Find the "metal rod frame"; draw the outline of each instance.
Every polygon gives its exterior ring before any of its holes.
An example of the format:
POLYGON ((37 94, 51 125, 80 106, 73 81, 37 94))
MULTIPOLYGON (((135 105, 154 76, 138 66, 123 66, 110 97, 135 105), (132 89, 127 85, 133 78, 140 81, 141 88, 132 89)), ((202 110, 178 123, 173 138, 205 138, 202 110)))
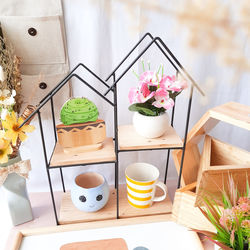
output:
MULTIPOLYGON (((116 151, 117 155, 117 163, 119 166, 118 154, 121 152, 144 151, 159 150, 168 150, 164 179, 164 182, 166 185, 169 162, 170 154, 170 150, 178 149, 182 150, 182 155, 179 174, 177 187, 179 188, 182 174, 186 145, 187 136, 191 109, 193 90, 195 86, 199 92, 203 95, 205 94, 203 92, 194 80, 185 69, 162 40, 161 38, 157 37, 154 38, 150 33, 146 33, 120 62, 106 79, 107 82, 113 75, 113 83, 105 93, 105 97, 111 90, 113 91, 117 91, 117 84, 125 75, 131 68, 142 56, 154 43, 163 54, 170 63, 176 70, 177 77, 179 74, 185 78, 188 78, 192 85, 191 86, 188 105, 185 129, 185 133, 183 143, 183 147, 160 148, 152 149, 140 149, 118 150, 116 151), (120 75, 116 80, 115 75, 119 69, 123 64, 130 56, 134 51, 142 42, 147 37, 151 38, 151 43, 147 44, 145 48, 120 75)), ((175 101, 175 105, 172 110, 171 121, 171 126, 174 127, 174 118, 175 114, 176 100, 175 101)), ((118 140, 118 136, 115 140, 116 141, 118 140)), ((116 119, 117 121, 117 114, 116 119)))
MULTIPOLYGON (((52 202, 56 222, 57 226, 59 224, 52 185, 50 175, 50 170, 59 168, 60 172, 63 191, 65 192, 65 188, 62 170, 62 168, 71 167, 90 165, 114 163, 115 167, 115 185, 117 197, 117 220, 119 217, 119 153, 122 152, 158 150, 168 150, 166 167, 164 180, 166 184, 169 161, 170 150, 177 149, 182 150, 181 166, 178 178, 178 187, 180 187, 186 145, 186 143, 192 102, 193 88, 196 87, 202 95, 202 91, 190 75, 186 71, 165 44, 159 37, 153 37, 150 33, 146 33, 131 50, 122 60, 107 78, 105 82, 92 71, 82 63, 80 63, 53 89, 38 103, 36 110, 19 126, 21 127, 35 115, 38 115, 39 124, 42 143, 45 163, 48 179, 52 202), (185 133, 182 147, 161 148, 143 149, 119 150, 118 135, 118 116, 117 93, 117 84, 128 71, 153 44, 155 44, 175 69, 178 74, 185 75, 190 80, 192 84, 190 92, 187 113, 186 120, 185 133), (57 166, 51 166, 51 159, 54 153, 55 147, 57 142, 57 138, 54 109, 53 98, 62 87, 70 81, 74 77, 91 89, 114 108, 114 137, 116 161, 98 162, 82 164, 61 165, 57 166), (54 133, 55 141, 55 145, 49 161, 47 155, 41 115, 40 111, 49 100, 51 103, 51 110, 54 133), (101 93, 90 84, 77 74, 74 72, 81 67, 86 70, 109 89, 103 94, 101 93), (152 40, 137 57, 133 61, 117 79, 116 74, 117 71, 129 57, 133 52, 142 42, 147 36, 152 40), (113 93, 113 102, 109 100, 106 96, 111 90, 113 93), (110 86, 106 83, 112 75, 113 84, 110 86)), ((173 127, 175 109, 175 108, 172 109, 171 124, 173 127)))

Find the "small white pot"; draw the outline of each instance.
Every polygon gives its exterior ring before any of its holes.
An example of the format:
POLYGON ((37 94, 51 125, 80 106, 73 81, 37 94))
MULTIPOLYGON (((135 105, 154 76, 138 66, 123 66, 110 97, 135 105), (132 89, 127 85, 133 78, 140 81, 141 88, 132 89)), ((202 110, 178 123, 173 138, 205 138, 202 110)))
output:
POLYGON ((169 127, 169 117, 167 113, 164 113, 159 116, 144 116, 137 112, 135 112, 133 118, 133 125, 137 133, 142 136, 148 138, 156 138, 161 136, 166 132, 169 127))

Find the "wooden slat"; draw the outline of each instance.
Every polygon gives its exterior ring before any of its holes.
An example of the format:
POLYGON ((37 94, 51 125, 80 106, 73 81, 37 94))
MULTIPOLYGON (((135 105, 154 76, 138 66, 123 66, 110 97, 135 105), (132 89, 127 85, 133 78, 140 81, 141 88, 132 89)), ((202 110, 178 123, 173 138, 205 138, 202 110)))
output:
POLYGON ((176 191, 173 206, 172 215, 173 219, 175 222, 185 226, 193 229, 206 230, 213 232, 216 232, 215 228, 212 225, 205 217, 201 212, 198 207, 194 206, 196 198, 195 190, 196 183, 192 183, 176 191))
POLYGON ((198 171, 197 185, 197 189, 195 190, 199 190, 202 176, 203 176, 203 172, 208 170, 210 166, 211 156, 211 142, 212 138, 206 134, 203 147, 203 151, 201 157, 200 163, 200 167, 198 171))
POLYGON ((113 139, 111 138, 106 138, 106 139, 103 143, 103 147, 99 150, 86 152, 78 153, 77 154, 73 152, 71 153, 65 153, 63 149, 58 142, 57 142, 53 156, 52 156, 50 165, 53 166, 71 165, 76 164, 86 164, 91 163, 106 162, 115 161, 116 158, 114 148, 113 139))
MULTIPOLYGON (((181 186, 184 187, 187 183, 189 184, 194 182, 197 181, 200 159, 200 154, 198 146, 195 144, 191 144, 193 145, 187 145, 186 147, 184 159, 182 175, 181 182, 181 186)), ((180 171, 181 159, 183 150, 173 150, 172 153, 173 159, 178 173, 178 175, 180 171)))
POLYGON ((222 121, 235 126, 249 130, 250 130, 250 106, 249 106, 234 102, 230 102, 223 105, 214 108, 210 110, 210 117, 211 117, 220 121, 222 121))
POLYGON ((14 236, 13 237, 12 244, 11 246, 7 246, 10 247, 7 249, 12 250, 16 250, 20 249, 21 243, 23 238, 23 234, 21 232, 17 231, 16 231, 14 236))
POLYGON ((211 143, 211 166, 220 165, 240 165, 238 164, 245 166, 250 166, 250 153, 247 151, 231 145, 214 138, 212 138, 211 143))
POLYGON ((133 126, 134 125, 122 125, 124 126, 119 126, 118 130, 119 146, 121 150, 143 149, 158 148, 183 147, 183 143, 182 141, 176 132, 173 127, 170 126, 166 133, 162 136, 158 138, 149 139, 141 136, 137 134, 133 126))

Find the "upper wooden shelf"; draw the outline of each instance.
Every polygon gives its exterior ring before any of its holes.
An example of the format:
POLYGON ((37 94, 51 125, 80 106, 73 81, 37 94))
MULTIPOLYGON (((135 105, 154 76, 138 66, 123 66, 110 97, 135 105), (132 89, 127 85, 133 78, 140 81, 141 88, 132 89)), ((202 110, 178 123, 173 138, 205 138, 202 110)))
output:
POLYGON ((119 144, 120 150, 129 150, 148 149, 167 148, 176 147, 180 147, 184 146, 182 141, 176 132, 173 127, 169 127, 168 131, 162 136, 158 138, 151 139, 145 138, 137 134, 133 126, 134 125, 122 125, 124 126, 119 126, 118 130, 118 134, 119 144))
POLYGON ((113 139, 111 138, 106 138, 101 149, 95 151, 91 151, 79 153, 69 152, 70 153, 65 153, 61 145, 57 142, 54 152, 51 159, 50 165, 51 167, 56 166, 72 165, 93 163, 106 162, 111 162, 116 160, 116 156, 115 155, 113 139))
POLYGON ((250 130, 250 106, 249 106, 234 102, 231 102, 218 106, 209 110, 210 116, 211 117, 220 121, 222 121, 244 129, 250 130))

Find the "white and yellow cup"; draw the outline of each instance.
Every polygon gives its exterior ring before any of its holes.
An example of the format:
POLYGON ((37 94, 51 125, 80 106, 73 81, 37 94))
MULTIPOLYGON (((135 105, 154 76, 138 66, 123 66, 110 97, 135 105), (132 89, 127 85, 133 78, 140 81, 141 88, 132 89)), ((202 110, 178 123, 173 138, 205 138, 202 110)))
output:
POLYGON ((137 208, 141 208, 141 209, 150 207, 154 203, 152 202, 157 202, 162 201, 166 198, 167 194, 167 189, 166 185, 158 180, 159 176, 159 170, 154 166, 150 164, 144 163, 133 163, 127 167, 125 171, 127 187, 127 191, 128 201, 130 205, 137 208), (157 186, 163 190, 164 194, 160 196, 155 197, 155 191, 157 186))

